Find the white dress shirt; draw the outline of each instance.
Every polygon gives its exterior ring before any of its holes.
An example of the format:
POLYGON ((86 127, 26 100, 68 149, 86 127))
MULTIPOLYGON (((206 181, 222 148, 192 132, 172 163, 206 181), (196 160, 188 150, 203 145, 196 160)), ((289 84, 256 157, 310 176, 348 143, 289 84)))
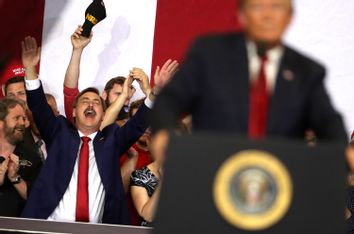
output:
MULTIPOLYGON (((96 223, 101 223, 104 209, 105 191, 100 177, 95 158, 93 146, 93 140, 97 133, 97 132, 87 136, 92 140, 89 143, 89 169, 88 171, 89 175, 88 179, 89 203, 89 222, 96 223)), ((77 193, 78 173, 78 162, 80 150, 78 150, 78 153, 73 172, 69 185, 61 200, 56 208, 53 212, 48 218, 48 220, 65 221, 75 221, 76 213, 76 197, 77 193)), ((80 137, 85 136, 78 130, 80 137)), ((81 141, 79 149, 81 148, 82 143, 81 141)))
POLYGON ((33 136, 34 141, 36 144, 37 149, 42 151, 43 155, 44 158, 41 158, 41 160, 45 160, 47 157, 46 145, 44 141, 38 137, 32 132, 31 132, 32 134, 32 138, 33 136), (39 143, 36 143, 40 141, 41 143, 39 149, 37 145, 39 143))
MULTIPOLYGON (((280 64, 280 61, 283 54, 284 48, 280 45, 271 49, 266 52, 267 57, 267 61, 265 65, 265 73, 267 81, 267 87, 269 92, 273 94, 275 86, 276 82, 276 79, 278 72, 280 64)), ((257 79, 258 79, 258 76, 261 64, 261 58, 258 56, 257 51, 256 44, 250 41, 247 41, 247 44, 246 44, 249 62, 249 66, 250 82, 252 82, 257 79)))

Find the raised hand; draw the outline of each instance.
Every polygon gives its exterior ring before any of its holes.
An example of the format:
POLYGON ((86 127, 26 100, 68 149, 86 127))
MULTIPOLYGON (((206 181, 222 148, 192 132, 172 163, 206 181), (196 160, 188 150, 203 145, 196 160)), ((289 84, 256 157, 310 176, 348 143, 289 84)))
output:
POLYGON ((158 65, 157 68, 156 68, 154 76, 154 83, 156 88, 160 89, 166 85, 170 80, 173 75, 177 72, 178 68, 179 65, 177 61, 175 60, 168 59, 164 64, 160 70, 160 67, 158 65))
POLYGON ((92 30, 89 38, 81 36, 83 29, 81 25, 79 25, 75 31, 71 36, 71 42, 74 50, 77 49, 83 50, 91 41, 93 35, 92 30))
POLYGON ((138 68, 133 68, 130 72, 129 77, 131 77, 138 82, 139 85, 144 94, 148 97, 151 92, 151 88, 149 82, 148 76, 146 74, 142 69, 138 68))
POLYGON ((120 95, 125 95, 123 96, 129 99, 132 97, 135 91, 135 89, 136 88, 132 87, 132 83, 134 80, 132 77, 128 76, 125 81, 123 85, 122 94, 120 95))
POLYGON ((17 155, 13 154, 12 154, 9 156, 8 169, 7 175, 11 182, 18 174, 19 166, 19 157, 17 155))
MULTIPOLYGON (((130 100, 136 91, 135 87, 130 84, 128 95, 128 100, 130 100)), ((132 80, 133 82, 133 79, 132 80)))
POLYGON ((2 161, 2 163, 0 165, 0 185, 2 185, 4 181, 5 175, 7 171, 8 167, 9 158, 5 156, 1 156, 4 157, 4 161, 2 161))
MULTIPOLYGON (((9 157, 8 167, 7 176, 10 181, 14 181, 15 179, 18 175, 19 165, 20 167, 19 157, 16 155, 12 153, 9 157)), ((19 183, 15 185, 15 188, 19 194, 23 199, 27 199, 27 183, 19 183)))
MULTIPOLYGON (((92 31, 89 38, 81 36, 83 29, 80 24, 71 36, 71 42, 73 47, 71 56, 70 61, 65 74, 64 85, 66 88, 76 89, 78 93, 78 83, 80 71, 80 67, 81 57, 84 48, 89 44, 93 36, 92 31)), ((66 112, 66 116, 71 120, 73 119, 72 116, 71 106, 65 108, 66 112)))
POLYGON ((123 85, 123 89, 121 94, 116 98, 106 110, 105 115, 100 127, 101 130, 108 125, 113 123, 116 119, 121 109, 124 105, 129 95, 129 91, 132 83, 133 82, 133 78, 128 76, 125 81, 123 85))
POLYGON ((40 54, 41 50, 38 46, 35 38, 30 36, 28 36, 21 42, 22 50, 22 60, 23 66, 27 69, 36 67, 39 62, 40 58, 40 54))

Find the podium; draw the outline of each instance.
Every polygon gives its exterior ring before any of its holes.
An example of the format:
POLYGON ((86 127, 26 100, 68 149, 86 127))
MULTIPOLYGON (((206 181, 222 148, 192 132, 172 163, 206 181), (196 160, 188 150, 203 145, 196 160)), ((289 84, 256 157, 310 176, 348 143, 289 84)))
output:
POLYGON ((317 146, 311 147, 306 145, 305 141, 295 141, 280 139, 271 139, 256 141, 252 141, 234 136, 212 135, 175 136, 171 137, 166 158, 163 184, 156 219, 154 233, 158 234, 191 233, 224 233, 242 234, 253 233, 261 234, 336 233, 345 233, 346 229, 344 218, 345 196, 345 169, 344 144, 320 142, 317 146))
POLYGON ((119 225, 103 224, 98 224, 75 222, 63 222, 51 221, 35 219, 13 218, 9 217, 0 217, 0 233, 7 233, 11 234, 16 233, 27 233, 66 234, 70 233, 73 234, 98 234, 96 233, 105 234, 151 234, 151 228, 136 226, 119 225))

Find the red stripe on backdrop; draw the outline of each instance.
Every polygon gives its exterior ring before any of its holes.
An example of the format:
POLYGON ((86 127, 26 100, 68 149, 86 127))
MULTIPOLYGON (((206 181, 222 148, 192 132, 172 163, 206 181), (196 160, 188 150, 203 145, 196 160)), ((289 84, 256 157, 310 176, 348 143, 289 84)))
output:
POLYGON ((10 70, 14 67, 21 66, 21 42, 26 35, 34 36, 40 44, 42 38, 42 34, 44 9, 45 0, 4 0, 0 1, 0 14, 3 20, 2 31, 0 39, 0 82, 2 85, 11 73, 10 70))
MULTIPOLYGON (((239 24, 236 19, 236 0, 157 0, 154 43, 152 65, 152 74, 154 73, 156 66, 161 65, 169 58, 176 59, 180 62, 190 44, 198 35, 215 32, 235 31, 240 29, 239 24)), ((151 82, 153 82, 153 75, 152 76, 151 82)))

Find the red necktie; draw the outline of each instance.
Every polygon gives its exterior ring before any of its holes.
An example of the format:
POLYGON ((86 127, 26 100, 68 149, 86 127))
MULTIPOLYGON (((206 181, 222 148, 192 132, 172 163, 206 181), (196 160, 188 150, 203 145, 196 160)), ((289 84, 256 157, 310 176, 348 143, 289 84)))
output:
POLYGON ((76 221, 87 222, 89 221, 89 205, 88 182, 88 172, 89 164, 88 166, 89 151, 89 147, 88 143, 91 139, 88 137, 81 137, 82 141, 82 145, 80 150, 78 170, 78 182, 77 189, 76 212, 76 221))
POLYGON ((261 58, 261 64, 258 79, 251 83, 250 94, 250 104, 249 121, 249 125, 248 134, 250 138, 255 139, 263 138, 266 136, 267 126, 268 113, 269 99, 269 95, 267 89, 267 82, 265 72, 265 65, 267 61, 266 55, 261 58))

